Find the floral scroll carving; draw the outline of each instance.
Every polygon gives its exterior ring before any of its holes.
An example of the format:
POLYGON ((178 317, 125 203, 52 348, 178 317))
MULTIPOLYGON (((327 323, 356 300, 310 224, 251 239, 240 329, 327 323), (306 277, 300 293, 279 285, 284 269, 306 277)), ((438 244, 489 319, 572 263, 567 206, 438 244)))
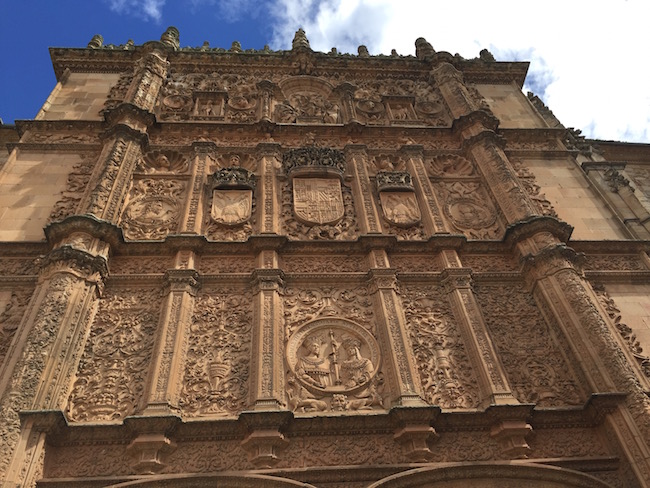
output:
POLYGON ((513 159, 512 162, 518 177, 527 193, 543 215, 548 215, 553 217, 557 217, 557 214, 551 203, 541 191, 541 187, 537 183, 534 175, 524 164, 521 160, 513 159))
POLYGON ((21 289, 8 292, 0 292, 0 365, 3 362, 12 340, 15 335, 30 297, 28 290, 21 289))
POLYGON ((184 190, 184 184, 178 181, 157 179, 144 179, 136 181, 132 189, 129 202, 124 211, 121 224, 125 235, 128 239, 161 239, 178 228, 181 210, 181 196, 184 190))
POLYGON ((108 291, 106 297, 102 299, 82 358, 69 400, 67 415, 71 421, 84 422, 95 422, 120 420, 137 411, 143 392, 157 326, 160 303, 160 296, 158 290, 119 289, 108 291))
POLYGON ((472 408, 478 406, 478 383, 450 309, 446 305, 446 298, 429 287, 419 286, 402 286, 402 298, 409 336, 426 401, 431 404, 446 408, 472 408))
POLYGON ((61 198, 56 202, 48 219, 48 222, 59 221, 75 213, 84 191, 90 180, 93 169, 96 161, 97 155, 89 154, 84 157, 84 160, 74 165, 68 177, 65 189, 62 193, 61 198))
POLYGON ((189 344, 180 403, 183 414, 190 416, 217 415, 235 415, 246 408, 248 395, 251 355, 252 296, 249 292, 233 288, 220 290, 202 294, 196 300, 189 335, 189 344))
POLYGON ((535 403, 540 406, 547 407, 582 404, 584 396, 572 369, 563 356, 557 339, 540 313, 532 296, 515 284, 513 285, 481 285, 476 287, 478 301, 484 313, 485 320, 512 386, 514 394, 518 400, 524 403, 535 403))

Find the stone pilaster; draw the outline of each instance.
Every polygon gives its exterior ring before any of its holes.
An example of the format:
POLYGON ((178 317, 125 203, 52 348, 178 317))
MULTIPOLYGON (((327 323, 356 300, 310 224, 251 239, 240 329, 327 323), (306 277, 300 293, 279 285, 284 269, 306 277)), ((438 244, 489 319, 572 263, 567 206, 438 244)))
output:
POLYGON ((157 43, 148 43, 141 57, 136 63, 134 78, 123 103, 107 113, 105 117, 109 128, 104 135, 104 144, 100 157, 78 209, 78 213, 92 215, 112 223, 117 223, 128 191, 130 181, 142 148, 148 141, 147 130, 154 122, 153 109, 167 72, 168 64, 165 44, 157 43))
POLYGON ((199 277, 194 265, 195 257, 192 251, 179 251, 176 257, 175 268, 167 271, 165 275, 167 295, 163 303, 157 340, 154 350, 148 384, 147 403, 143 415, 164 415, 179 412, 179 394, 181 386, 184 359, 186 355, 187 343, 187 330, 191 322, 191 318, 194 305, 194 298, 200 285, 199 277))
MULTIPOLYGON (((396 387, 396 404, 403 406, 421 406, 425 405, 419 384, 417 370, 412 356, 409 352, 408 341, 405 324, 405 317, 398 294, 395 270, 377 268, 370 271, 369 285, 374 297, 378 314, 378 330, 383 344, 388 345, 382 349, 383 354, 388 355, 386 359, 395 375, 392 382, 396 387)), ((382 258, 370 257, 369 262, 381 262, 382 258)), ((385 250, 375 249, 371 253, 385 253, 385 250)))
POLYGON ((204 189, 206 170, 210 163, 216 159, 216 144, 209 142, 194 142, 192 146, 194 153, 194 159, 187 201, 185 207, 185 213, 181 227, 182 233, 197 234, 201 233, 201 226, 203 215, 203 205, 202 198, 205 193, 204 189))
POLYGON ((262 143, 257 146, 259 156, 261 157, 258 188, 258 196, 262 203, 260 211, 261 215, 261 234, 275 234, 279 233, 279 222, 281 211, 280 190, 277 186, 277 180, 276 173, 281 164, 281 158, 280 145, 272 143, 262 143))
POLYGON ((261 120, 263 121, 270 122, 272 118, 271 107, 274 92, 277 86, 272 82, 268 80, 262 80, 256 84, 261 94, 261 120))
POLYGON ((359 123, 357 118, 353 100, 354 94, 356 87, 349 83, 345 82, 335 88, 335 91, 340 94, 343 106, 342 110, 344 117, 344 122, 350 122, 359 123))
POLYGON ((505 372, 492 342, 472 288, 471 268, 462 268, 456 250, 446 250, 441 252, 441 260, 444 266, 442 277, 442 283, 458 321, 460 331, 464 342, 467 348, 479 381, 480 396, 483 406, 492 405, 510 405, 519 403, 514 397, 505 372))
POLYGON ((374 234, 381 233, 381 228, 378 211, 373 194, 373 186, 370 180, 368 171, 366 146, 362 145, 349 145, 345 147, 346 158, 348 161, 348 166, 353 175, 352 185, 354 194, 358 196, 355 198, 356 208, 356 212, 359 217, 358 222, 361 228, 362 234, 374 234))
POLYGON ((2 421, 0 427, 0 479, 4 480, 6 486, 33 486, 41 474, 44 450, 44 435, 27 416, 21 424, 18 413, 54 410, 64 411, 69 390, 85 344, 108 270, 107 266, 108 244, 86 233, 76 231, 60 239, 49 254, 43 258, 39 281, 19 328, 20 335, 14 343, 14 350, 9 352, 0 379, 2 421))
POLYGON ((261 250, 257 257, 256 269, 253 274, 254 298, 254 315, 253 322, 254 326, 251 373, 252 381, 251 386, 252 401, 254 410, 276 410, 281 408, 284 403, 283 321, 282 304, 280 293, 283 283, 283 274, 279 267, 277 251, 271 250, 261 250))
POLYGON ((616 435, 618 443, 628 459, 637 460, 633 467, 635 474, 643 486, 650 486, 650 448, 647 441, 650 437, 650 401, 643 389, 634 369, 613 334, 613 325, 609 324, 606 314, 601 311, 598 300, 591 287, 582 276, 574 263, 579 259, 575 252, 562 244, 549 233, 538 233, 521 240, 515 245, 524 265, 525 277, 540 308, 550 322, 557 324, 583 371, 588 383, 587 387, 594 394, 617 393, 621 388, 626 395, 624 404, 613 409, 605 418, 606 426, 616 435))
POLYGON ((423 220, 428 233, 448 233, 441 215, 441 207, 435 196, 432 185, 427 173, 423 160, 423 147, 419 145, 410 145, 402 147, 401 151, 407 163, 407 169, 411 175, 416 192, 423 200, 425 205, 422 214, 423 220))

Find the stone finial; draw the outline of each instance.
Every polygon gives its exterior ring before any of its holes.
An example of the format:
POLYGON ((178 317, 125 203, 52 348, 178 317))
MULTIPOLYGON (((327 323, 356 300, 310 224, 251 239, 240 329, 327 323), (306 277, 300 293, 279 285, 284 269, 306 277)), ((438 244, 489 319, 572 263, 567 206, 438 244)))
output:
POLYGON ((92 38, 89 43, 88 42, 87 48, 96 49, 101 48, 103 45, 104 40, 102 35, 98 34, 97 34, 92 37, 92 38))
POLYGON ((210 50, 210 46, 209 41, 204 41, 200 49, 202 51, 208 51, 210 50))
POLYGON ((135 45, 133 39, 128 39, 125 45, 124 46, 124 50, 130 50, 134 49, 135 45))
POLYGON ((435 51, 431 44, 424 39, 425 38, 420 37, 415 41, 416 53, 416 57, 421 60, 426 60, 430 58, 435 55, 435 51))
POLYGON ((241 43, 238 41, 236 40, 232 42, 231 47, 228 51, 233 52, 237 53, 242 52, 242 50, 241 43))
POLYGON ((397 53, 396 49, 391 49, 391 57, 398 57, 398 53, 397 53))
POLYGON ((484 61, 489 62, 495 62, 496 60, 492 53, 487 49, 482 49, 479 54, 479 58, 484 61))
POLYGON ((171 26, 161 35, 160 41, 164 44, 174 49, 179 49, 180 44, 179 43, 179 38, 180 34, 178 28, 171 26))
POLYGON ((301 27, 296 32, 294 38, 292 42, 292 50, 303 49, 307 49, 311 50, 309 42, 306 36, 305 32, 301 27))
POLYGON ((365 45, 360 45, 358 48, 358 55, 361 57, 369 57, 370 55, 368 49, 365 45))

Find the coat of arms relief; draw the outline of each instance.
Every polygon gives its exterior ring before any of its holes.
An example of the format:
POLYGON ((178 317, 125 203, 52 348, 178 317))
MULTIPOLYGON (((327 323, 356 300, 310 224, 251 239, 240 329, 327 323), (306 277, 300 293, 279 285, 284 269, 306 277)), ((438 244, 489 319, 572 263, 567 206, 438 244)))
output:
POLYGON ((244 168, 234 166, 229 168, 222 168, 211 175, 208 188, 211 192, 209 198, 211 202, 209 216, 206 220, 206 228, 205 232, 208 238, 215 240, 244 240, 252 234, 251 220, 253 215, 254 202, 253 191, 255 187, 255 179, 254 174, 244 168))

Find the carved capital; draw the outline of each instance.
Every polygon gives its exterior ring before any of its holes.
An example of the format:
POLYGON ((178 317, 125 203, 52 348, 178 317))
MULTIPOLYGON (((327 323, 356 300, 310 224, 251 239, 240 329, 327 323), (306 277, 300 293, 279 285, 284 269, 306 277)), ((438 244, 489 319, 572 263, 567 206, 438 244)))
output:
POLYGON ((449 293, 459 289, 473 289, 473 281, 471 268, 448 268, 444 270, 443 269, 441 283, 446 292, 449 293))
POLYGON ((199 274, 196 270, 190 269, 170 269, 165 272, 164 278, 169 291, 175 292, 176 291, 189 293, 194 297, 201 286, 199 274))
POLYGON ((57 272, 67 272, 96 285, 100 294, 103 290, 105 280, 108 276, 108 269, 106 257, 100 256, 95 256, 85 251, 74 248, 68 245, 64 245, 53 250, 41 260, 41 277, 48 277, 57 272))
POLYGON ((150 433, 138 435, 129 445, 126 449, 127 453, 131 456, 131 464, 135 471, 140 474, 154 474, 159 472, 166 467, 165 458, 176 449, 176 444, 163 434, 150 433))
POLYGON ((112 128, 118 125, 123 125, 140 132, 144 132, 155 123, 156 119, 155 115, 149 111, 127 102, 124 102, 111 109, 108 109, 103 112, 106 123, 112 128))
POLYGON ((526 441, 526 436, 532 431, 532 427, 524 420, 503 420, 492 427, 490 435, 497 440, 504 454, 511 458, 520 459, 526 459, 530 452, 530 448, 526 441))
POLYGON ((452 125, 452 131, 455 133, 461 133, 476 126, 493 132, 496 131, 499 125, 499 119, 495 116, 485 110, 477 110, 461 116, 455 120, 452 125))
POLYGON ((269 290, 280 290, 284 285, 284 273, 279 269, 255 269, 252 274, 252 281, 253 285, 258 291, 269 290))
POLYGON ((563 244, 558 244, 542 249, 538 254, 529 254, 521 258, 524 274, 528 280, 536 281, 553 275, 562 270, 571 270, 580 273, 583 264, 585 260, 585 255, 577 252, 563 244))
POLYGON ((369 272, 369 288, 372 294, 382 290, 389 290, 398 292, 398 283, 395 271, 391 269, 381 269, 374 269, 369 272))
POLYGON ((241 446, 247 453, 249 461, 258 468, 271 468, 279 462, 281 452, 285 450, 289 443, 282 433, 277 430, 271 429, 266 429, 262 430, 256 430, 252 432, 242 441, 241 446))
POLYGON ((118 139, 124 142, 134 142, 140 146, 143 150, 148 146, 149 142, 148 134, 130 126, 122 123, 118 123, 112 126, 100 136, 104 141, 108 141, 111 139, 118 139))
POLYGON ((217 150, 217 146, 214 142, 210 141, 194 141, 192 144, 192 148, 195 154, 207 154, 212 155, 216 154, 217 150))
POLYGON ((432 425, 441 412, 439 407, 416 408, 397 407, 390 410, 390 415, 391 419, 396 426, 394 436, 394 440, 400 444, 406 457, 412 462, 427 462, 432 459, 433 453, 430 448, 431 444, 439 437, 432 425))

